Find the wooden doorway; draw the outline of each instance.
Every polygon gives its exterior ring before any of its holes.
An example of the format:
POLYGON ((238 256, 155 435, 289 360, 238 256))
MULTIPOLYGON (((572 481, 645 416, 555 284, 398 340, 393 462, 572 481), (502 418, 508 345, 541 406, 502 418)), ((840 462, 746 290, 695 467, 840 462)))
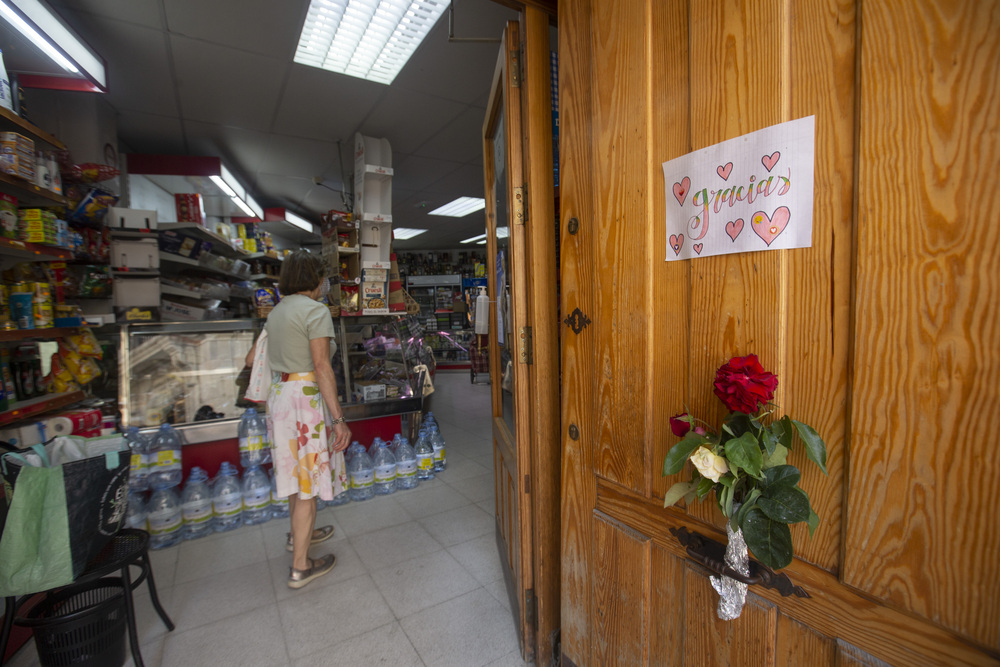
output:
POLYGON ((728 0, 569 0, 559 3, 562 304, 592 322, 578 334, 565 333, 562 346, 562 655, 566 665, 994 665, 1000 663, 1000 525, 995 519, 994 485, 1000 466, 993 435, 1000 426, 1000 390, 990 378, 1000 371, 997 193, 977 175, 993 174, 1000 123, 1000 18, 995 4, 968 0, 863 1, 728 0), (663 494, 676 479, 660 476, 664 455, 674 442, 667 418, 686 410, 718 423, 722 410, 712 393, 713 371, 732 356, 753 353, 778 377, 781 410, 816 427, 828 442, 830 474, 825 477, 792 452, 821 522, 813 540, 801 525, 792 531, 797 557, 784 572, 812 596, 803 600, 753 585, 741 618, 721 622, 706 570, 690 559, 669 529, 686 528, 725 542, 720 516, 710 503, 663 509, 663 494), (816 168, 812 247, 665 262, 663 161, 766 127, 810 115, 816 116, 816 168))
POLYGON ((490 352, 493 399, 494 468, 496 491, 497 541, 504 567, 514 620, 522 642, 522 657, 547 665, 558 637, 559 593, 559 536, 558 367, 555 227, 552 174, 551 90, 548 15, 530 5, 522 12, 520 21, 507 23, 483 128, 489 294, 491 299, 490 352))

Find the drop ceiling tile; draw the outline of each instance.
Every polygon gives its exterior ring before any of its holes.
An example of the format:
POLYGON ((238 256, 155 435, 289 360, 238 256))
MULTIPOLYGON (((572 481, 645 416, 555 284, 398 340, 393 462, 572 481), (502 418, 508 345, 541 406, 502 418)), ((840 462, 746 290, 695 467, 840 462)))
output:
POLYGON ((467 107, 463 112, 414 152, 416 156, 447 160, 457 162, 469 162, 482 154, 482 127, 485 111, 477 107, 467 107))
POLYGON ((352 147, 348 142, 342 145, 343 156, 338 160, 338 146, 335 142, 323 141, 272 134, 266 157, 256 168, 260 173, 281 174, 292 177, 301 178, 311 181, 315 177, 332 180, 340 181, 340 165, 342 161, 348 169, 353 168, 352 147))
MULTIPOLYGON (((159 0, 51 0, 50 3, 65 20, 77 29, 70 15, 77 13, 84 13, 101 17, 152 28, 162 29, 163 23, 159 0)), ((101 44, 91 42, 90 46, 101 54, 101 44)))
POLYGON ((193 155, 217 156, 223 159, 227 166, 257 200, 262 193, 254 186, 254 176, 260 165, 266 161, 272 136, 265 133, 228 126, 186 120, 184 124, 187 136, 189 153, 193 155))
POLYGON ((431 184, 437 182, 460 166, 453 162, 432 159, 409 155, 401 156, 394 154, 394 168, 393 183, 394 187, 399 187, 405 190, 423 190, 431 184))
POLYGON ((275 131, 281 134, 328 141, 345 140, 353 147, 353 134, 379 99, 388 89, 383 85, 303 65, 293 64, 278 110, 274 127, 275 131))
POLYGON ((242 0, 238 3, 200 0, 163 0, 168 29, 171 33, 259 54, 289 62, 294 55, 299 35, 308 7, 308 0, 242 0))
POLYGON ((231 48, 178 36, 172 34, 170 39, 175 68, 182 114, 185 119, 226 125, 261 131, 269 130, 277 106, 283 79, 290 65, 282 61, 231 48))
POLYGON ((436 181, 428 185, 423 189, 425 194, 434 193, 445 193, 449 195, 453 193, 461 193, 455 196, 483 197, 484 184, 483 169, 467 164, 460 166, 436 181))
POLYGON ((442 129, 455 121, 463 112, 463 105, 444 98, 431 96, 418 91, 391 86, 373 109, 360 128, 362 134, 375 137, 386 137, 395 153, 411 153, 442 129))
POLYGON ((128 152, 154 154, 186 154, 187 150, 180 120, 174 117, 131 111, 118 114, 117 123, 119 141, 128 148, 128 152))

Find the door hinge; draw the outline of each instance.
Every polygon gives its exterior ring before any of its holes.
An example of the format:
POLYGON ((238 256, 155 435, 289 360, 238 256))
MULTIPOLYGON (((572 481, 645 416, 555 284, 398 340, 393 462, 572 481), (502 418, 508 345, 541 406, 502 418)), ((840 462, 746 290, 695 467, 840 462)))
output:
POLYGON ((519 359, 520 363, 529 365, 533 364, 533 353, 532 330, 531 326, 524 326, 520 328, 519 337, 519 359))
POLYGON ((526 202, 527 190, 525 186, 514 187, 514 200, 513 204, 514 212, 514 224, 523 226, 526 222, 527 213, 526 202))
POLYGON ((536 606, 537 602, 533 589, 526 589, 525 594, 525 620, 528 625, 533 628, 537 628, 537 611, 536 606))
POLYGON ((520 62, 520 54, 518 50, 510 51, 510 59, 509 74, 512 87, 519 88, 521 79, 520 62))

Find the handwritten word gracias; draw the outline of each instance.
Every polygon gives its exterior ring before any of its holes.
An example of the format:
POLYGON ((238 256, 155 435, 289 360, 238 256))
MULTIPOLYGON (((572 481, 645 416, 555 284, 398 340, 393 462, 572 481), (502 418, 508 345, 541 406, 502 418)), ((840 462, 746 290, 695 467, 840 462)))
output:
POLYGON ((695 191, 691 202, 701 210, 689 219, 688 224, 692 232, 692 240, 701 240, 708 233, 710 221, 710 213, 719 214, 726 205, 733 207, 738 202, 745 202, 751 204, 759 197, 781 196, 786 194, 791 186, 791 172, 789 168, 786 176, 774 175, 758 180, 756 176, 750 175, 748 184, 717 190, 702 189, 695 191))

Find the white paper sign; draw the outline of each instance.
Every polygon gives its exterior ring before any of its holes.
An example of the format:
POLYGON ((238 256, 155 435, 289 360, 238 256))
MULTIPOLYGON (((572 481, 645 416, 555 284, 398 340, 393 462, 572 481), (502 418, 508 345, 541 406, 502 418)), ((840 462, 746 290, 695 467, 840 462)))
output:
POLYGON ((770 127, 705 148, 664 163, 666 210, 667 261, 741 252, 811 247, 814 181, 815 117, 811 116, 770 127))

